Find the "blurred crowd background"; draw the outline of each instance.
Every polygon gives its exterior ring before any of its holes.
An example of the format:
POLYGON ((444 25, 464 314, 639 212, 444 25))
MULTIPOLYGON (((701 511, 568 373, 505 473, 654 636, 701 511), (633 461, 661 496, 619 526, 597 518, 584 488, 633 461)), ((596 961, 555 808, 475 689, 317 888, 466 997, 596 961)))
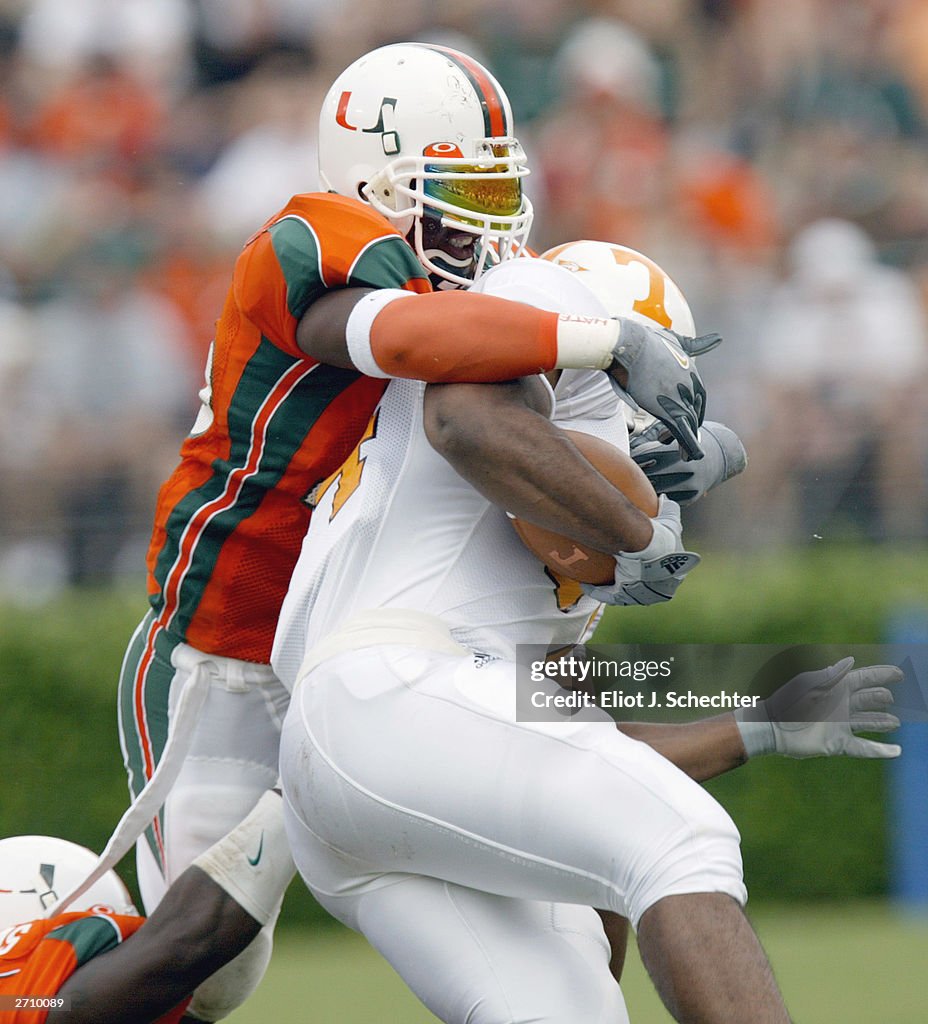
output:
POLYGON ((538 211, 532 244, 537 248, 583 237, 623 242, 654 257, 684 289, 701 330, 720 330, 726 344, 702 360, 711 417, 729 422, 746 441, 751 461, 746 475, 692 511, 690 533, 710 543, 749 547, 867 541, 924 541, 928 514, 928 3, 914 0, 351 0, 0 0, 0 596, 41 599, 65 585, 98 582, 141 570, 156 490, 195 415, 205 355, 237 250, 291 194, 316 188, 315 139, 318 104, 335 75, 360 54, 383 43, 417 38, 469 50, 495 73, 513 100, 518 133, 534 167, 527 187, 538 211))

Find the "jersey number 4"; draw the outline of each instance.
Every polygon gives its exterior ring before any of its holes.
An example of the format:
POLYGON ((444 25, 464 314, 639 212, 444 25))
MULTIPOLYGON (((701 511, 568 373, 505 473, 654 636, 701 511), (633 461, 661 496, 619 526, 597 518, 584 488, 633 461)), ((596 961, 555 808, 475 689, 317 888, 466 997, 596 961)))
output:
POLYGON ((306 499, 311 508, 316 508, 320 503, 323 496, 334 483, 336 489, 332 502, 332 508, 329 518, 330 522, 344 505, 347 500, 359 487, 366 457, 362 452, 363 445, 376 436, 379 408, 370 419, 360 440, 351 453, 338 469, 313 487, 306 499))

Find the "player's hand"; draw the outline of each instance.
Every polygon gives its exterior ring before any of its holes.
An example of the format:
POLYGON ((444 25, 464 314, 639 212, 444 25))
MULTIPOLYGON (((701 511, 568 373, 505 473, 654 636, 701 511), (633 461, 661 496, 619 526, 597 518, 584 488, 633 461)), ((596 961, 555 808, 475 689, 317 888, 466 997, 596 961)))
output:
POLYGON ((616 566, 614 583, 600 586, 583 585, 584 592, 595 600, 612 605, 648 605, 666 602, 671 599, 687 574, 700 563, 700 556, 682 549, 682 528, 679 505, 664 496, 660 496, 658 515, 652 521, 654 533, 646 548, 638 552, 616 554, 616 566))
MULTIPOLYGON (((698 440, 698 429, 705 416, 706 391, 692 358, 683 346, 684 339, 675 332, 626 318, 618 318, 621 324, 620 335, 613 352, 613 366, 609 371, 614 387, 622 390, 641 408, 650 413, 666 425, 686 456, 696 461, 704 456, 698 440)), ((704 351, 718 343, 715 336, 705 336, 695 339, 686 339, 687 343, 704 351)))
POLYGON ((797 758, 842 755, 858 758, 895 758, 902 752, 899 746, 858 737, 857 732, 889 732, 899 727, 899 719, 888 711, 894 700, 890 686, 903 680, 903 672, 895 666, 879 665, 853 670, 854 658, 847 658, 822 670, 802 673, 788 682, 756 707, 736 710, 735 717, 749 756, 774 752, 797 758))
POLYGON ((643 469, 656 492, 667 496, 682 505, 695 502, 715 486, 742 472, 747 465, 747 455, 741 440, 730 428, 720 423, 705 421, 699 430, 698 439, 706 457, 698 461, 683 458, 677 444, 673 442, 665 425, 659 422, 630 437, 630 453, 635 462, 643 469))

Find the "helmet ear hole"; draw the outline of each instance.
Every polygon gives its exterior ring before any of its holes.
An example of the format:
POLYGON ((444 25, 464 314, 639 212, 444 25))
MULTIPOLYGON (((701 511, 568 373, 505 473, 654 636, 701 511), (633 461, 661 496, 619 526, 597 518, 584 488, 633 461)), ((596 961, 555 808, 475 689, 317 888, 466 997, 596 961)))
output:
POLYGON ((365 202, 369 202, 364 194, 364 190, 367 186, 368 182, 364 181, 358 183, 357 188, 358 197, 365 202))

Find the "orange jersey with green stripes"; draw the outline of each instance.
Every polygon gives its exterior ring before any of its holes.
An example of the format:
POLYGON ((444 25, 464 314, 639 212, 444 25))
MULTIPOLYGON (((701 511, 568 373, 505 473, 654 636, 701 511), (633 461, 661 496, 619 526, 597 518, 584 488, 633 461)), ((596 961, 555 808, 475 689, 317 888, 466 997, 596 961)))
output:
POLYGON ((296 325, 309 306, 328 290, 348 286, 398 288, 425 293, 432 289, 415 254, 395 228, 363 202, 330 194, 297 195, 247 243, 235 266, 232 283, 216 328, 200 417, 181 449, 181 462, 160 491, 148 560, 150 600, 160 629, 202 651, 253 662, 268 663, 278 614, 309 520, 308 494, 344 461, 354 447, 386 386, 386 381, 318 363, 303 354, 296 342, 296 325))
MULTIPOLYGON (((64 914, 51 919, 43 919, 16 925, 0 933, 0 1024, 44 1024, 49 1009, 41 1007, 9 1008, 8 1003, 11 997, 29 998, 54 996, 69 977, 91 959, 115 948, 145 923, 142 917, 118 915, 103 906, 88 911, 64 914)), ((186 1001, 161 1018, 159 1024, 180 1021, 186 1005, 186 1001)))

